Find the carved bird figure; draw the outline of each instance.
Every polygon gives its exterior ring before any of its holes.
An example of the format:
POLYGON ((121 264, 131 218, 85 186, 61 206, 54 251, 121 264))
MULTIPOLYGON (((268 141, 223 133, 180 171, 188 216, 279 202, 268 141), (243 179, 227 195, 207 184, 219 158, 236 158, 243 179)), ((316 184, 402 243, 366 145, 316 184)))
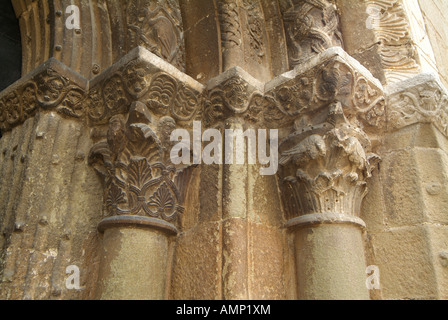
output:
POLYGON ((368 168, 368 161, 363 147, 357 138, 350 136, 348 136, 338 131, 336 134, 338 141, 338 146, 341 147, 348 156, 349 161, 358 169, 361 170, 368 168))
POLYGON ((326 145, 324 139, 319 135, 311 135, 303 140, 294 147, 293 148, 282 153, 279 162, 281 165, 285 165, 292 161, 297 165, 300 166, 304 165, 306 162, 317 159, 326 155, 327 151, 326 145))

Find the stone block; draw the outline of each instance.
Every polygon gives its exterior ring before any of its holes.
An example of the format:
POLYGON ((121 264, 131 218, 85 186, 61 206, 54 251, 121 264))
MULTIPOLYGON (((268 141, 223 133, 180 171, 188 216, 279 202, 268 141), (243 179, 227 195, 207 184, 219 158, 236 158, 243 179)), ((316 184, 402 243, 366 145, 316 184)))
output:
POLYGON ((198 300, 209 300, 222 299, 221 284, 222 253, 221 242, 221 224, 217 222, 211 223, 202 223, 187 232, 183 233, 178 236, 174 254, 171 282, 170 298, 175 299, 198 300))
POLYGON ((380 285, 384 299, 436 299, 438 296, 438 291, 437 276, 434 268, 429 234, 427 226, 421 225, 407 227, 393 228, 388 231, 372 234, 372 241, 374 246, 375 262, 380 271, 380 285))
POLYGON ((287 241, 285 233, 280 229, 267 226, 255 223, 250 223, 249 256, 249 295, 250 299, 261 300, 284 300, 289 298, 287 289, 289 280, 294 275, 287 272, 287 266, 294 263, 294 257, 289 254, 287 247, 287 241))
POLYGON ((383 185, 383 194, 385 202, 386 210, 385 218, 384 222, 386 227, 407 226, 425 222, 424 205, 420 187, 421 181, 418 167, 416 166, 415 153, 410 150, 400 150, 391 152, 383 156, 380 172, 383 185))

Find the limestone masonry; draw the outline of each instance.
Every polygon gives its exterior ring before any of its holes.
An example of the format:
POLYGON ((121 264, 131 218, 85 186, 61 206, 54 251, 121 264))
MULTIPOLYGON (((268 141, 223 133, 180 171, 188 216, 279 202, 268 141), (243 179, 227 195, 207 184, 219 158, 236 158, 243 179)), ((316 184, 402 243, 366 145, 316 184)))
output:
POLYGON ((439 0, 12 0, 11 14, 2 13, 0 25, 20 28, 21 70, 12 64, 14 53, 0 53, 0 68, 21 73, 20 80, 8 82, 0 96, 0 299, 220 299, 224 300, 365 299, 448 299, 448 29, 448 2, 439 0))

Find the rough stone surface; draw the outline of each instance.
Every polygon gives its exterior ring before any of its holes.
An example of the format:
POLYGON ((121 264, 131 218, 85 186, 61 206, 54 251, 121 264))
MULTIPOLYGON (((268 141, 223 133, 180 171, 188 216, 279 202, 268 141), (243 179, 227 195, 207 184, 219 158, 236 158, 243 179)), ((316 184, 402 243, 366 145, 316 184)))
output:
MULTIPOLYGON (((448 195, 448 101, 445 59, 448 28, 442 0, 355 0, 156 0, 79 0, 80 29, 66 28, 67 8, 73 1, 12 1, 16 17, 7 18, 10 27, 20 27, 22 42, 22 78, 0 93, 0 299, 363 299, 448 299, 448 195), (268 144, 278 145, 278 169, 273 176, 259 174, 265 163, 250 164, 247 156, 243 164, 177 163, 170 156, 174 128, 196 141, 208 129, 216 129, 225 138, 225 130, 270 130, 268 144), (368 270, 379 270, 380 288, 367 289, 368 270), (67 286, 68 270, 79 267, 79 288, 67 286)), ((258 138, 256 148, 265 146, 258 138)), ((185 156, 198 155, 190 149, 185 156)), ((242 152, 241 146, 230 151, 242 152)))

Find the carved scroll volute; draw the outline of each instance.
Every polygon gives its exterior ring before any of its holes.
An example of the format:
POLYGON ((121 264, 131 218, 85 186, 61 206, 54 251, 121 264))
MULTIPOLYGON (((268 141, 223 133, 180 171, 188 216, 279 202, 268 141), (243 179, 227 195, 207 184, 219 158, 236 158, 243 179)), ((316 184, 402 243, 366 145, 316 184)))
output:
POLYGON ((150 113, 145 105, 139 102, 134 102, 127 117, 123 115, 113 116, 110 120, 106 139, 93 146, 89 156, 89 162, 101 176, 104 182, 104 199, 103 214, 106 222, 112 218, 125 221, 137 221, 142 218, 140 224, 153 225, 176 232, 176 226, 180 215, 184 211, 182 187, 176 182, 180 180, 178 176, 183 174, 181 170, 170 163, 168 151, 169 135, 175 127, 175 120, 169 117, 164 117, 154 124, 150 113))
POLYGON ((373 154, 368 154, 371 144, 368 136, 361 129, 351 125, 345 116, 340 102, 334 102, 324 109, 322 120, 310 124, 309 119, 303 117, 295 125, 294 132, 281 142, 279 152, 281 169, 280 176, 282 181, 281 187, 286 211, 289 219, 308 214, 340 214, 352 216, 358 216, 360 212, 361 202, 367 191, 366 181, 371 175, 371 167, 378 157, 373 154))

